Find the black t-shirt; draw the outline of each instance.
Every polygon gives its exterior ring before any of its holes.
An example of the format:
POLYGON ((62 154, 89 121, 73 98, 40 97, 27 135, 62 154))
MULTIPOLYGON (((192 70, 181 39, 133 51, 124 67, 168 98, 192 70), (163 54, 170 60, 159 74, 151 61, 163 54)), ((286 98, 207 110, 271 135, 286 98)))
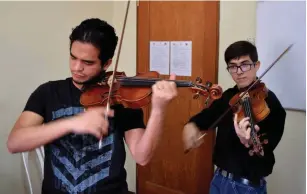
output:
MULTIPOLYGON (((127 191, 126 175, 126 171, 124 167, 126 155, 124 144, 124 132, 131 129, 138 128, 145 128, 143 121, 143 113, 141 109, 129 109, 119 105, 111 107, 115 112, 114 118, 110 118, 109 129, 109 135, 103 139, 102 148, 98 148, 98 139, 94 136, 87 134, 83 135, 69 134, 62 137, 44 146, 45 153, 44 172, 44 177, 42 189, 42 194, 56 194, 69 193, 76 194, 82 193, 86 194, 105 193, 120 194, 127 191)), ((84 111, 79 101, 81 92, 72 82, 71 77, 64 80, 52 81, 40 85, 31 95, 25 107, 24 111, 31 111, 41 115, 44 119, 44 124, 58 119, 75 115, 84 111)))
MULTIPOLYGON (((286 113, 275 94, 269 89, 268 96, 265 100, 270 110, 270 114, 263 120, 257 124, 260 128, 259 134, 265 134, 259 139, 268 139, 268 144, 263 145, 264 151, 264 157, 261 158, 255 155, 251 157, 248 152, 250 148, 246 148, 240 141, 235 131, 233 118, 233 114, 231 110, 221 119, 217 126, 218 127, 213 157, 214 163, 221 168, 236 175, 252 179, 258 180, 263 177, 268 176, 272 171, 275 163, 274 150, 280 141, 284 131, 284 128, 286 113)), ((230 99, 239 92, 238 88, 235 86, 225 91, 220 99, 216 100, 207 108, 192 117, 189 122, 193 122, 202 130, 206 130, 230 107, 229 104, 230 99)))

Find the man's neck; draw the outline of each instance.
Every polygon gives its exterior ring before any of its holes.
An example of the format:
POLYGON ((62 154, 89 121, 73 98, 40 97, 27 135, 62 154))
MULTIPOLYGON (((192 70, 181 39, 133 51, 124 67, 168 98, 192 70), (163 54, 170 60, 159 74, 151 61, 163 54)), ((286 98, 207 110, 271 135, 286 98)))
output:
POLYGON ((72 81, 76 88, 79 88, 77 89, 81 90, 83 86, 83 84, 79 84, 72 80, 72 81))

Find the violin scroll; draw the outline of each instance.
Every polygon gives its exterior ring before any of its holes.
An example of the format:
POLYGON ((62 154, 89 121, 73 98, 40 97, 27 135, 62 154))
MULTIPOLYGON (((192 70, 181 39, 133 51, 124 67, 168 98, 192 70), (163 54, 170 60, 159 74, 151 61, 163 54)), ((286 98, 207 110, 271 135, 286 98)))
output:
POLYGON ((215 100, 221 98, 223 92, 222 88, 218 85, 217 84, 213 84, 210 88, 209 91, 210 95, 210 99, 211 98, 215 100))
MULTIPOLYGON (((192 92, 196 94, 193 95, 193 99, 198 99, 200 95, 200 93, 201 91, 195 88, 192 88, 192 92)), ((196 78, 196 83, 197 85, 201 85, 202 81, 203 80, 199 77, 196 78)))
POLYGON ((195 99, 199 98, 200 95, 204 96, 206 98, 205 103, 207 105, 208 105, 210 100, 215 100, 221 98, 223 92, 222 88, 218 85, 217 84, 213 84, 209 81, 206 82, 204 86, 202 83, 202 79, 198 77, 197 77, 194 85, 195 86, 190 89, 193 91, 194 95, 193 94, 193 99, 195 99))
POLYGON ((252 156, 255 154, 259 156, 264 156, 264 151, 262 145, 264 144, 268 144, 268 140, 267 139, 263 139, 260 137, 267 135, 265 134, 260 134, 255 138, 257 143, 257 144, 252 147, 249 151, 249 155, 252 156))

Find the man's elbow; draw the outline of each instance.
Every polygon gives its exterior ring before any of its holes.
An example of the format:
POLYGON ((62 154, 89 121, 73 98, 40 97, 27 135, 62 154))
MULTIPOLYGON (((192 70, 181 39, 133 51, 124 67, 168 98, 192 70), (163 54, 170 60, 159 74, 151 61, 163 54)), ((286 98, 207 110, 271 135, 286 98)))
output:
POLYGON ((138 154, 134 155, 134 159, 137 164, 143 166, 147 165, 150 161, 152 157, 152 154, 144 155, 146 154, 141 154, 137 155, 138 154))
POLYGON ((145 160, 146 159, 142 160, 136 161, 138 165, 142 166, 146 166, 149 162, 150 160, 149 159, 145 160))
POLYGON ((6 143, 8 151, 9 151, 9 153, 13 154, 18 153, 18 148, 14 142, 12 140, 8 139, 7 143, 6 143))
POLYGON ((20 144, 24 142, 21 142, 17 139, 19 138, 16 138, 15 134, 11 133, 8 138, 6 144, 8 152, 12 154, 18 153, 22 152, 21 146, 22 145, 20 144))

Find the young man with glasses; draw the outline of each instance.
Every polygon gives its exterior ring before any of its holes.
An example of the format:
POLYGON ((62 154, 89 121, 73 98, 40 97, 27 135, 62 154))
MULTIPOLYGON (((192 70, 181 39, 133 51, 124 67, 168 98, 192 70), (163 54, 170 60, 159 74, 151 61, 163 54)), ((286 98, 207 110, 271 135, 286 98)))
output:
MULTIPOLYGON (((267 193, 267 188, 265 178, 272 173, 275 160, 273 151, 280 141, 283 135, 286 113, 275 94, 269 90, 268 96, 265 100, 270 110, 270 114, 262 121, 256 124, 257 135, 266 134, 265 138, 268 139, 268 143, 263 145, 264 151, 264 156, 260 157, 256 155, 250 156, 249 152, 251 144, 250 137, 251 132, 249 118, 245 118, 238 122, 237 116, 230 111, 224 116, 217 126, 218 129, 214 151, 213 161, 217 168, 211 183, 210 194, 247 194, 263 194, 267 193)), ((236 84, 234 87, 230 88, 224 92, 221 98, 213 102, 210 107, 193 116, 185 126, 183 132, 183 141, 186 149, 196 148, 201 144, 203 140, 198 140, 201 130, 207 130, 229 107, 229 102, 231 98, 239 92, 249 87, 257 78, 256 74, 260 66, 256 47, 248 41, 239 41, 232 44, 226 49, 224 57, 227 65, 227 69, 236 84)))

